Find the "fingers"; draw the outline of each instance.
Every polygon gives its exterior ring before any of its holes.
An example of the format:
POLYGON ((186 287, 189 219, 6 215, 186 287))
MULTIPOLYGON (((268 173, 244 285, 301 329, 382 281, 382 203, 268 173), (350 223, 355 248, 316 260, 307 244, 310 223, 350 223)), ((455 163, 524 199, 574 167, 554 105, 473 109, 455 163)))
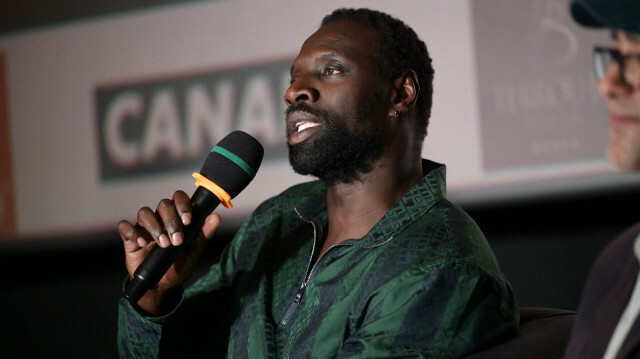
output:
MULTIPOLYGON (((183 191, 176 191, 171 199, 164 199, 159 202, 155 211, 148 207, 141 207, 137 214, 137 224, 133 225, 126 221, 119 222, 119 231, 121 236, 124 241, 128 251, 133 251, 146 246, 149 242, 154 241, 158 243, 161 247, 167 247, 171 245, 179 245, 183 244, 185 239, 183 232, 184 226, 189 225, 192 220, 192 209, 190 197, 183 191)), ((216 214, 207 218, 202 232, 206 238, 211 237, 217 228, 220 222, 220 217, 216 214)))
POLYGON ((123 231, 128 231, 127 238, 129 241, 134 242, 140 247, 144 247, 148 242, 153 241, 157 242, 161 247, 167 247, 171 245, 181 245, 184 241, 183 226, 191 223, 191 201, 189 196, 183 191, 176 191, 171 199, 164 199, 159 202, 155 212, 148 207, 144 207, 139 210, 137 216, 137 225, 132 227, 130 223, 123 225, 123 231))
POLYGON ((156 212, 160 217, 163 223, 155 222, 151 222, 155 224, 158 223, 162 226, 154 229, 160 230, 157 237, 159 242, 162 247, 167 247, 172 244, 177 246, 182 244, 184 240, 183 229, 183 222, 176 206, 172 200, 164 199, 158 205, 156 212))
MULTIPOLYGON (((144 207, 139 210, 137 216, 137 226, 142 227, 149 235, 149 237, 142 237, 146 240, 154 240, 162 247, 166 247, 170 245, 170 242, 168 234, 164 227, 160 213, 161 212, 167 213, 169 210, 167 209, 168 205, 166 202, 170 200, 164 199, 158 205, 158 215, 148 207, 144 207)), ((139 242, 140 247, 144 245, 139 242)))
POLYGON ((183 191, 179 191, 181 190, 175 192, 172 198, 183 225, 189 225, 192 219, 192 215, 191 198, 183 191))
POLYGON ((118 231, 123 241, 125 250, 128 254, 135 251, 146 245, 146 240, 142 236, 141 230, 126 220, 121 220, 118 225, 118 231))

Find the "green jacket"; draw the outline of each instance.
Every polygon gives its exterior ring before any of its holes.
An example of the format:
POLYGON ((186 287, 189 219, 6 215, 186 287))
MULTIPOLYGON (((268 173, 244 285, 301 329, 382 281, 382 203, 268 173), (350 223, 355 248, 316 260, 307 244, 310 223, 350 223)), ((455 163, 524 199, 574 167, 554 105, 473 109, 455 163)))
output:
POLYGON ((460 357, 507 339, 515 334, 519 319, 514 297, 481 230, 465 212, 445 199, 445 166, 425 160, 423 165, 426 175, 423 181, 410 190, 363 238, 347 240, 329 249, 311 268, 309 264, 315 246, 320 246, 327 230, 326 186, 318 181, 297 185, 264 202, 239 230, 217 264, 206 275, 185 291, 183 301, 173 313, 161 318, 148 318, 140 315, 123 299, 120 304, 119 323, 119 347, 122 358, 217 358, 226 356, 230 358, 437 358, 460 357))

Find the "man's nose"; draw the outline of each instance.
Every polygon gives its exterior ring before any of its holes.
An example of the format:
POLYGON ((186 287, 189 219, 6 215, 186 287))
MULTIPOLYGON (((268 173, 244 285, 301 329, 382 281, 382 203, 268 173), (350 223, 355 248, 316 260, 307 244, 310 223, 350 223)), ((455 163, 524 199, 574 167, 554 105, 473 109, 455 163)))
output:
POLYGON ((598 82, 597 86, 597 90, 602 97, 607 98, 615 98, 619 96, 630 94, 634 89, 628 85, 622 82, 620 74, 620 67, 616 64, 611 64, 604 74, 604 75, 598 82))
POLYGON ((299 76, 293 81, 285 93, 284 99, 286 106, 291 106, 297 103, 302 102, 315 102, 319 96, 319 92, 315 86, 313 81, 307 76, 299 76))

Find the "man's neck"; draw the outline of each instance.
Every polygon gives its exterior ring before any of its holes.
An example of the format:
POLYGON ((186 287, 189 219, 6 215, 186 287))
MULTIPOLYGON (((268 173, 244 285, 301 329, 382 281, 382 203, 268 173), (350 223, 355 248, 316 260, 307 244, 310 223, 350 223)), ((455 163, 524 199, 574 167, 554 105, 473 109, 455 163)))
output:
POLYGON ((381 159, 370 173, 364 175, 361 181, 349 184, 336 184, 327 188, 327 203, 329 228, 322 252, 330 247, 347 239, 358 239, 363 237, 405 194, 423 178, 422 168, 419 160, 411 164, 406 163, 401 165, 381 159))

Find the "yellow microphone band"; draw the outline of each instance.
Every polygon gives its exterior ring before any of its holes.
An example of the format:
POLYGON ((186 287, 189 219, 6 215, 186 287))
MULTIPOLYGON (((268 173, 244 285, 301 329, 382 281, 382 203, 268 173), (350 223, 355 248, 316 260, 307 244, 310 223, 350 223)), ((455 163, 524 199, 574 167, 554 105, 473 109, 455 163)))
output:
POLYGON ((201 186, 207 189, 217 196, 224 207, 231 209, 233 206, 230 201, 231 197, 226 191, 210 180, 199 173, 195 172, 191 175, 197 180, 195 184, 197 187, 201 186))

